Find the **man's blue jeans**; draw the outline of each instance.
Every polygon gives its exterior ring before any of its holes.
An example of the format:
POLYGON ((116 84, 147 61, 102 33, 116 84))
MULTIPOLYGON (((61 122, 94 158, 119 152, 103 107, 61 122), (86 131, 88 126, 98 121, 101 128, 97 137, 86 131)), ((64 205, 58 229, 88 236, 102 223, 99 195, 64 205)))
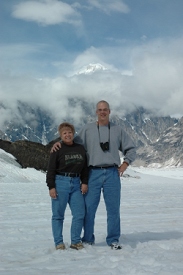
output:
POLYGON ((88 191, 85 197, 86 210, 84 224, 84 235, 82 239, 83 242, 94 243, 95 239, 94 232, 94 224, 95 216, 100 199, 101 191, 102 189, 107 212, 107 234, 106 241, 108 245, 115 243, 119 241, 120 233, 120 208, 121 186, 120 178, 119 176, 117 167, 112 167, 105 169, 92 169, 90 170, 88 186, 88 191))
POLYGON ((74 244, 81 242, 81 234, 85 212, 85 205, 83 196, 81 192, 80 182, 80 178, 74 178, 57 175, 55 181, 57 194, 58 194, 56 199, 52 199, 52 229, 55 245, 56 246, 63 243, 63 234, 62 236, 63 226, 64 216, 67 203, 69 204, 72 213, 71 236, 71 243, 74 244))

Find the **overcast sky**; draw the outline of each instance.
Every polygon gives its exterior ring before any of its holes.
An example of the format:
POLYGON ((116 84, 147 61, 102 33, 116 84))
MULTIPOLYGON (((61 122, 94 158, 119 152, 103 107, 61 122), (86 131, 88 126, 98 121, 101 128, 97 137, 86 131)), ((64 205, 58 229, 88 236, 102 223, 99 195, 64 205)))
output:
MULTIPOLYGON (((113 110, 121 110, 121 114, 135 107, 142 106, 153 109, 159 114, 168 115, 183 114, 183 13, 183 0, 130 0, 126 1, 114 0, 83 0, 79 1, 39 0, 34 1, 20 0, 0 0, 0 100, 8 109, 1 111, 0 126, 16 109, 16 100, 35 103, 52 111, 54 115, 62 117, 62 113, 68 110, 68 99, 78 97, 95 103, 101 99, 108 100, 113 110), (108 69, 102 73, 96 73, 88 75, 74 75, 86 65, 99 63, 108 69)), ((82 109, 78 106, 71 112, 73 116, 82 116, 82 109)))

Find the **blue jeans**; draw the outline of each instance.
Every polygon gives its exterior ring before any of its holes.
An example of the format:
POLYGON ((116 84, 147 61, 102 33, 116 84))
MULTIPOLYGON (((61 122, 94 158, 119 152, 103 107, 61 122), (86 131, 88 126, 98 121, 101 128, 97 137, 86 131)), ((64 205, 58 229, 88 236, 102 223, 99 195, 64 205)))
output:
POLYGON ((57 174, 55 181, 57 194, 58 194, 56 199, 52 199, 52 229, 54 241, 56 246, 63 243, 63 237, 62 233, 63 229, 63 225, 65 210, 68 202, 70 207, 72 215, 71 234, 71 243, 74 244, 81 242, 81 233, 83 225, 83 222, 85 214, 85 207, 84 198, 81 192, 80 183, 80 178, 78 177, 74 178, 62 176, 57 174))
POLYGON ((108 245, 115 242, 118 242, 120 237, 120 207, 121 187, 120 178, 118 174, 118 169, 115 167, 104 169, 92 169, 90 170, 88 186, 88 191, 85 197, 86 210, 84 222, 84 235, 82 239, 83 242, 93 243, 95 242, 94 229, 94 225, 95 215, 99 204, 101 192, 102 189, 107 212, 107 234, 106 241, 108 245))

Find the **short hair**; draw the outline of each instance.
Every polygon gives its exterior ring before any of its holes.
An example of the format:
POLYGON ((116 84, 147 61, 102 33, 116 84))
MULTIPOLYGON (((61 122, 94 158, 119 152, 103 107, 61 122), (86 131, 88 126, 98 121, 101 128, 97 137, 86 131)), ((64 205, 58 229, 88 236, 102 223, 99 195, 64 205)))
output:
POLYGON ((74 135, 75 131, 75 129, 73 125, 67 122, 63 122, 65 123, 61 123, 58 128, 58 132, 61 133, 61 131, 65 128, 70 128, 74 135))
POLYGON ((96 105, 96 111, 98 107, 98 104, 103 103, 105 103, 108 107, 109 111, 110 110, 110 106, 108 102, 104 100, 99 101, 96 105))

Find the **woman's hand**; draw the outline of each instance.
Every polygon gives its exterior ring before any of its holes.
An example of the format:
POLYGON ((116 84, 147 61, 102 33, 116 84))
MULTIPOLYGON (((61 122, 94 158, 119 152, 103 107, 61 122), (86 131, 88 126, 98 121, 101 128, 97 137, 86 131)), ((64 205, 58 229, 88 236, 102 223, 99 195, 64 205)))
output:
POLYGON ((86 194, 88 190, 88 185, 83 183, 81 185, 81 190, 82 194, 86 194))
POLYGON ((57 193, 55 188, 53 188, 49 190, 50 197, 54 199, 58 198, 57 197, 57 193))

